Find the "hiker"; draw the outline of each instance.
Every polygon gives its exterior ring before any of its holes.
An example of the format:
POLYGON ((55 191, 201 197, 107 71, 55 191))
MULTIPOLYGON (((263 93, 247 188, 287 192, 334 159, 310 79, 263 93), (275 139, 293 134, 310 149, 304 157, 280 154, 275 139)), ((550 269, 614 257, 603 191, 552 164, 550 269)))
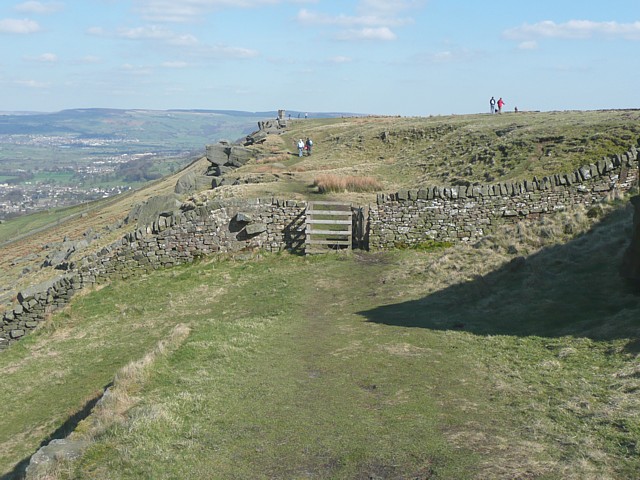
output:
POLYGON ((308 137, 307 138, 305 144, 306 149, 307 151, 307 155, 311 155, 311 152, 313 144, 312 140, 308 137))
POLYGON ((496 101, 494 97, 492 96, 490 100, 490 113, 493 114, 495 113, 495 109, 496 101))
POLYGON ((498 113, 500 113, 502 112, 502 108, 505 104, 505 103, 501 97, 500 97, 497 103, 498 107, 498 113))
POLYGON ((305 145, 304 141, 300 138, 297 144, 298 149, 299 153, 299 157, 302 157, 305 146, 305 145))

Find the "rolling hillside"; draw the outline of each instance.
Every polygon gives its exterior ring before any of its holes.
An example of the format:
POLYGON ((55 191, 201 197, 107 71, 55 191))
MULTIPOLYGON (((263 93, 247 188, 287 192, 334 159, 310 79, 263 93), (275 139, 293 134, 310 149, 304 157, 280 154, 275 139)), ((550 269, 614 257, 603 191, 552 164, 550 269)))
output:
MULTIPOLYGON (((570 211, 530 223, 507 226, 477 244, 308 258, 291 255, 255 253, 206 259, 198 264, 163 270, 129 280, 119 280, 82 295, 29 336, 0 354, 0 476, 20 479, 31 456, 43 442, 67 436, 83 448, 79 460, 49 465, 46 478, 133 478, 486 479, 527 478, 568 479, 633 478, 638 469, 640 297, 619 280, 618 267, 630 230, 632 212, 624 199, 605 204, 596 212, 570 211), (107 386, 110 394, 93 409, 107 386)), ((422 185, 459 185, 525 178, 569 171, 638 144, 640 111, 530 113, 420 118, 371 117, 301 120, 255 148, 260 157, 237 169, 233 175, 262 181, 218 188, 202 195, 217 197, 343 198, 362 203, 375 201, 376 191, 320 194, 313 181, 320 175, 372 177, 385 193, 422 185), (310 136, 315 142, 312 156, 298 157, 293 142, 310 136)), ((0 224, 2 286, 6 296, 53 273, 41 266, 51 243, 99 232, 90 249, 112 241, 134 226, 120 224, 133 205, 153 195, 170 192, 184 170, 124 197, 0 224)), ((186 169, 204 173, 209 163, 201 158, 186 169)))

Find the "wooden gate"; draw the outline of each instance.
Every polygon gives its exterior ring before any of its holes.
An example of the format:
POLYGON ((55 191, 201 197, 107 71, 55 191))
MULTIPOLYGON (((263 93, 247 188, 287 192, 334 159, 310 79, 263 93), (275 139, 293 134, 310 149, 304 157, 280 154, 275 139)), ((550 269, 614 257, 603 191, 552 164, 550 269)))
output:
POLYGON ((368 249, 368 223, 367 225, 369 209, 367 206, 353 207, 352 205, 352 235, 353 239, 352 247, 360 249, 368 249))
POLYGON ((305 254, 324 253, 331 251, 348 250, 352 248, 352 231, 353 217, 351 205, 339 202, 321 201, 313 201, 308 203, 306 214, 306 235, 305 254))

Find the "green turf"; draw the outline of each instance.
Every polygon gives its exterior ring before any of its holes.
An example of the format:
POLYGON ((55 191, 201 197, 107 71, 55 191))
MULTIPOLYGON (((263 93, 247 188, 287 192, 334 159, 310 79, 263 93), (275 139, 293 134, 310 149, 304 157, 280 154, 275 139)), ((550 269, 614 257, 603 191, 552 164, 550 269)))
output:
MULTIPOLYGON (((173 351, 155 361, 146 377, 131 390, 131 405, 124 418, 96 434, 84 421, 75 436, 96 439, 80 460, 59 470, 59 478, 439 478, 631 478, 640 467, 636 443, 640 429, 637 391, 640 386, 637 339, 640 328, 640 298, 617 280, 618 246, 625 235, 631 212, 619 207, 587 232, 563 245, 558 237, 522 261, 506 254, 500 242, 481 248, 440 246, 428 249, 304 258, 285 255, 267 255, 251 260, 210 261, 122 281, 76 300, 67 312, 55 316, 49 325, 0 355, 3 386, 0 401, 7 413, 0 419, 2 469, 5 473, 100 391, 128 361, 141 358, 178 323, 189 324, 191 335, 173 351)), ((538 240, 552 226, 544 225, 504 236, 522 251, 526 249, 525 233, 538 240)))

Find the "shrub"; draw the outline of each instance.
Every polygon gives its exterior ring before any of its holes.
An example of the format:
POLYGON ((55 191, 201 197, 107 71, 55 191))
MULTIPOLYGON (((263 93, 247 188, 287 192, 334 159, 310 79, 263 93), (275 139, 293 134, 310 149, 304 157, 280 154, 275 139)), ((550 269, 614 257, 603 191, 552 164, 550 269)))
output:
POLYGON ((332 174, 319 175, 314 181, 314 186, 317 187, 320 193, 335 192, 366 192, 380 190, 382 187, 381 183, 372 177, 341 176, 332 174))

